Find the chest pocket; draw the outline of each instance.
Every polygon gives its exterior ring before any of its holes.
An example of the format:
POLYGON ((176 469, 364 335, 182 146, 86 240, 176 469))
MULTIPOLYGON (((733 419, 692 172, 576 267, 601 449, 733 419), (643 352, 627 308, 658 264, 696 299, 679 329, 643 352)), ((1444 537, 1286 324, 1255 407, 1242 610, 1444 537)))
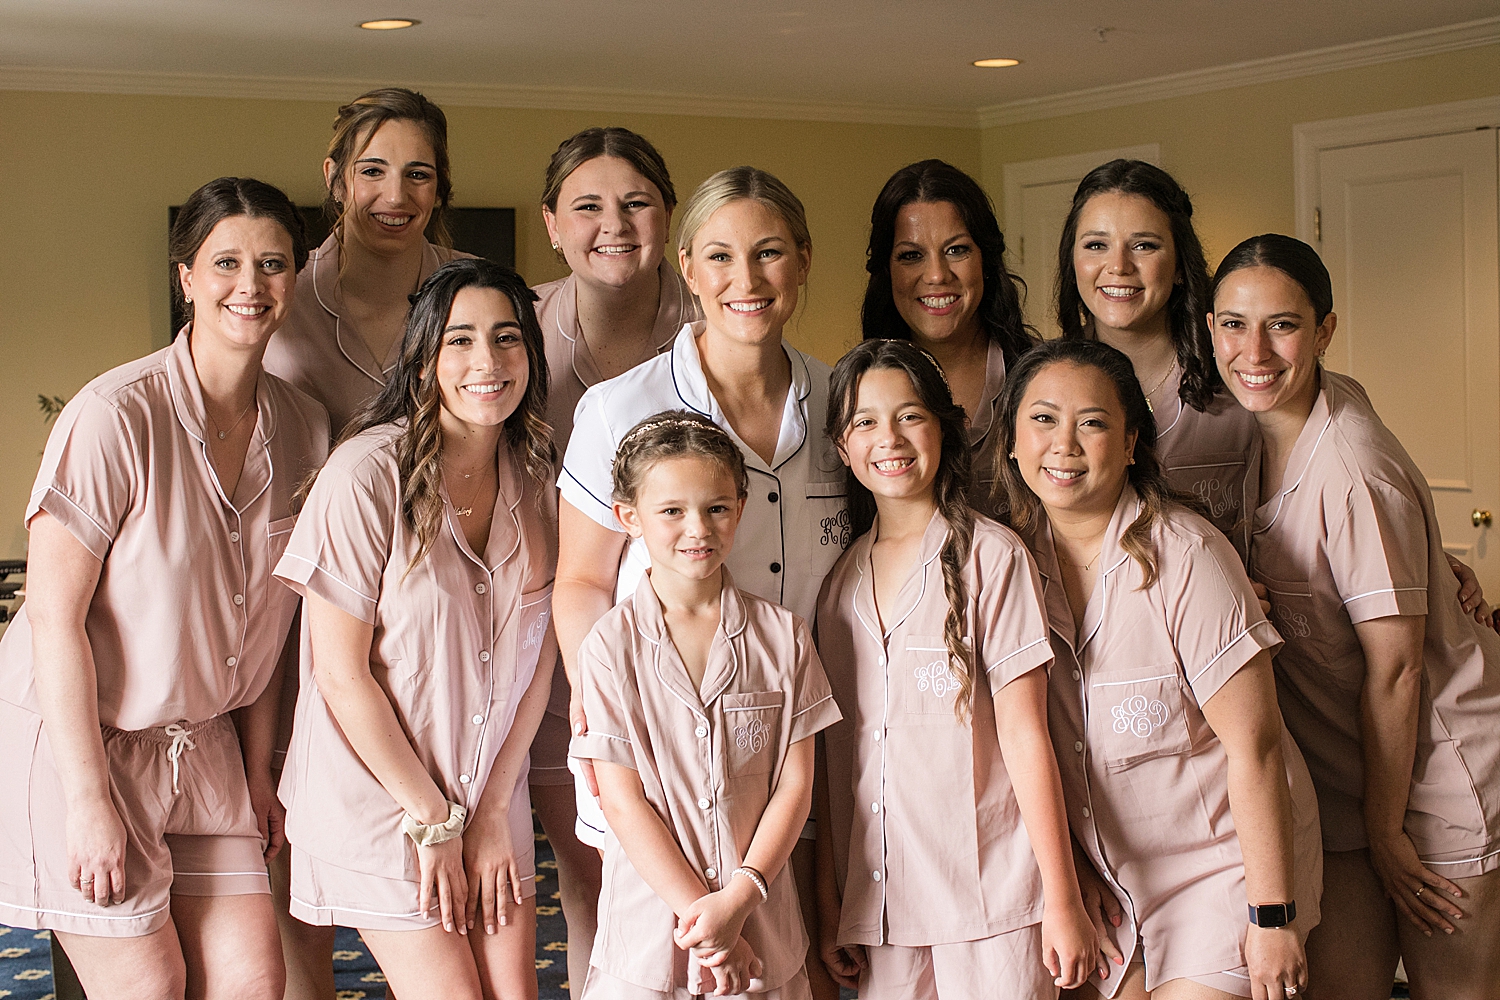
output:
POLYGON ((1101 672, 1089 678, 1087 731, 1092 751, 1110 771, 1122 770, 1149 759, 1185 753, 1191 749, 1183 678, 1175 664, 1160 664, 1115 671, 1101 672))
POLYGON ((725 694, 722 700, 725 750, 729 776, 739 777, 766 773, 772 770, 780 734, 781 713, 785 695, 778 691, 725 694))
POLYGON ((1227 534, 1242 519, 1244 482, 1247 471, 1247 457, 1242 451, 1178 455, 1170 457, 1164 471, 1168 479, 1174 487, 1195 497, 1205 505, 1214 524, 1227 534))
POLYGON ((906 638, 905 645, 890 679, 891 686, 900 692, 898 703, 907 714, 948 716, 952 720, 959 681, 947 646, 942 635, 911 635, 906 638))
POLYGON ((850 542, 850 524, 847 506, 847 488, 843 480, 834 482, 808 483, 805 487, 805 499, 812 551, 831 553, 830 565, 850 542))

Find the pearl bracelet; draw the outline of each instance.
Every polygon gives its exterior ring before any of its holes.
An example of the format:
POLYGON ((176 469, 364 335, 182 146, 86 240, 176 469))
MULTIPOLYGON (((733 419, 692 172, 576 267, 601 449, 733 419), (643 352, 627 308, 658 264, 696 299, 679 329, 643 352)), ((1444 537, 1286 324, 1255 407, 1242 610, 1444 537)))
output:
POLYGON ((440 824, 422 824, 408 813, 403 814, 402 826, 404 831, 417 846, 435 846, 461 836, 467 812, 465 807, 456 803, 448 802, 449 814, 447 820, 440 824))
POLYGON ((768 899, 768 886, 764 875, 753 867, 745 866, 734 869, 730 875, 731 881, 735 875, 743 875, 749 879, 759 892, 763 902, 768 899))

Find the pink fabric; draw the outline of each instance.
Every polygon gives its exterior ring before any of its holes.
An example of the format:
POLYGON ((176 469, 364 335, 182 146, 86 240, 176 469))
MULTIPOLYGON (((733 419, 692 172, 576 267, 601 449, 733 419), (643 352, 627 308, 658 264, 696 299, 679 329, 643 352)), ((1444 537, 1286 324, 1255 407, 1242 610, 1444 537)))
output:
MULTIPOLYGON (((1322 390, 1289 458, 1282 491, 1255 510, 1251 573, 1270 590, 1275 620, 1287 643, 1275 658, 1283 712, 1309 763, 1318 791, 1326 848, 1341 851, 1366 847, 1359 699, 1367 667, 1353 624, 1387 616, 1426 615, 1425 675, 1419 712, 1417 749, 1405 827, 1424 863, 1447 878, 1478 875, 1500 867, 1500 739, 1494 723, 1500 716, 1500 637, 1461 612, 1425 477, 1372 409, 1363 388, 1346 376, 1324 371, 1322 390)), ((1246 486, 1252 497, 1260 478, 1257 452, 1246 486)))
POLYGON ((972 725, 961 724, 953 713, 956 687, 943 637, 948 605, 939 557, 948 533, 946 521, 935 514, 923 537, 920 558, 883 621, 875 607, 871 552, 880 524, 853 542, 825 582, 817 620, 818 643, 843 719, 825 735, 836 873, 843 897, 839 943, 927 946, 987 938, 1038 923, 1042 910, 1041 880, 997 740, 993 695, 1014 679, 1047 665, 1052 658, 1037 576, 1024 544, 1007 527, 976 517, 972 550, 963 572, 968 598, 969 640, 977 656, 972 725))
POLYGON ((991 434, 998 411, 999 399, 1004 387, 1006 368, 1003 350, 997 341, 991 340, 987 349, 985 378, 981 392, 980 404, 974 413, 969 415, 969 434, 973 460, 969 501, 970 505, 988 516, 995 516, 998 505, 993 494, 997 476, 996 462, 1004 457, 996 454, 997 436, 991 434))
POLYGON ((1216 396, 1205 411, 1198 411, 1180 399, 1181 372, 1180 368, 1158 396, 1165 401, 1154 413, 1158 436, 1157 454, 1168 479, 1176 489, 1195 496, 1207 507, 1210 521, 1231 539, 1236 539, 1235 527, 1244 521, 1243 487, 1250 451, 1258 444, 1258 430, 1253 416, 1243 409, 1227 391, 1216 396))
MULTIPOLYGON (((1169 509, 1151 532, 1160 579, 1142 590, 1143 571, 1119 541, 1139 513, 1140 500, 1127 485, 1109 525, 1100 556, 1100 576, 1080 624, 1073 620, 1046 517, 1028 539, 1042 578, 1056 660, 1051 674, 1049 719, 1073 835, 1120 900, 1125 919, 1114 934, 1129 963, 1138 937, 1144 945, 1148 991, 1174 978, 1208 975, 1241 968, 1247 922, 1243 862, 1228 795, 1228 756, 1200 708, 1262 650, 1275 650, 1281 639, 1264 617, 1235 552, 1225 537, 1202 518, 1182 508, 1169 509)), ((1293 812, 1296 930, 1303 935, 1319 922, 1322 879, 1316 801, 1305 763, 1288 733, 1282 739, 1293 812)), ((1100 991, 1112 997, 1123 979, 1113 963, 1100 991)))
MULTIPOLYGON (((687 860, 710 890, 722 889, 743 858, 780 777, 787 749, 837 721, 839 715, 804 621, 785 609, 738 590, 725 570, 720 619, 700 688, 695 689, 669 636, 660 604, 646 575, 633 593, 602 618, 580 647, 579 660, 589 732, 572 740, 571 756, 611 762, 638 771, 648 800, 678 841, 687 860)), ((668 992, 690 985, 686 961, 671 939, 676 917, 637 872, 611 832, 607 837, 598 931, 591 961, 601 972, 647 989, 668 992)), ((760 981, 766 991, 783 986, 802 970, 807 948, 793 876, 787 868, 771 877, 768 899, 748 916, 742 935, 765 967, 760 981)))

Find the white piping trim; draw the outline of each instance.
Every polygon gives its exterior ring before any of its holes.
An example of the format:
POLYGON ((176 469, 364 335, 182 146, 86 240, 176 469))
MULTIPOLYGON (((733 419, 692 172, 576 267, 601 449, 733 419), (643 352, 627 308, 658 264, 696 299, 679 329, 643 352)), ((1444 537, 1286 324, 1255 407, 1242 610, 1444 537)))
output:
POLYGON ((311 910, 322 912, 344 912, 375 916, 407 918, 426 918, 425 914, 420 911, 415 911, 404 913, 367 910, 343 906, 321 906, 308 902, 293 895, 291 900, 311 910))
POLYGON ((1151 681, 1177 678, 1179 675, 1175 673, 1121 681, 1109 682, 1092 682, 1090 686, 1094 688, 1117 686, 1126 686, 1134 684, 1145 683, 1151 681))
POLYGON ((117 916, 100 914, 96 915, 74 911, 27 907, 16 904, 0 901, 0 906, 18 911, 47 915, 74 917, 89 920, 129 921, 143 919, 154 915, 168 909, 170 903, 143 913, 117 916))
POLYGON ((267 871, 241 871, 219 872, 198 872, 174 870, 174 877, 179 876, 192 876, 199 877, 222 876, 257 876, 265 878, 269 877, 267 871))
POLYGON ((987 674, 1012 658, 1039 644, 1050 644, 1049 638, 1045 635, 1041 638, 1033 641, 1025 645, 1002 657, 985 669, 987 674))
MULTIPOLYGON (((1252 530, 1252 535, 1263 533, 1267 531, 1276 523, 1283 509, 1286 497, 1297 489, 1311 467, 1312 461, 1323 438, 1333 423, 1334 415, 1330 404, 1328 418, 1309 452, 1306 462, 1300 471, 1296 480, 1291 485, 1286 487, 1278 494, 1276 512, 1266 523, 1264 527, 1252 530)), ((1326 394, 1326 388, 1321 391, 1326 394)), ((1251 514, 1253 526, 1253 514, 1251 514)))
POLYGON ((1428 588, 1422 587, 1411 587, 1407 588, 1390 588, 1372 591, 1355 595, 1344 600, 1342 604, 1347 605, 1355 601, 1374 596, 1385 594, 1393 594, 1407 592, 1415 592, 1426 593, 1428 588))
POLYGON ((1251 628, 1246 628, 1228 643, 1195 674, 1187 679, 1190 685, 1200 677, 1251 632, 1251 628))
POLYGON ((343 587, 361 599, 372 605, 378 605, 378 599, 364 594, 338 578, 321 565, 295 553, 284 553, 283 557, 301 562, 311 567, 317 572, 343 587))
POLYGON ((1495 856, 1500 855, 1500 850, 1496 850, 1484 855, 1480 856, 1474 858, 1440 862, 1421 859, 1423 864, 1428 866, 1441 865, 1449 865, 1447 866, 1466 864, 1481 862, 1495 856))

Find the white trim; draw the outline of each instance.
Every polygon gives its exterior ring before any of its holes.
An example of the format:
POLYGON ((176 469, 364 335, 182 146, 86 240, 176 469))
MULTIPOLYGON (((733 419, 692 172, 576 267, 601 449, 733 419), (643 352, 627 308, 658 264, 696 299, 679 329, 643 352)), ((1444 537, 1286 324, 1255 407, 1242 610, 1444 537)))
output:
POLYGON ((1450 861, 1430 861, 1425 859, 1421 859, 1423 864, 1428 866, 1441 865, 1454 865, 1471 864, 1484 861, 1490 858, 1500 854, 1500 850, 1496 850, 1484 855, 1473 858, 1450 861))
POLYGON ((1344 600, 1342 604, 1347 605, 1356 601, 1388 594, 1392 595, 1405 592, 1414 592, 1427 593, 1428 587, 1409 587, 1407 588, 1389 588, 1358 594, 1344 600))
POLYGON ((1293 128, 1293 151, 1296 233, 1298 238, 1320 250, 1320 244, 1315 238, 1314 209, 1319 207, 1321 183, 1318 158, 1324 150, 1437 135, 1490 126, 1500 126, 1500 94, 1491 97, 1297 124, 1293 128))
POLYGON ((963 108, 788 100, 767 100, 648 91, 628 91, 597 88, 447 83, 380 79, 242 76, 124 70, 114 71, 74 68, 0 66, 0 90, 157 95, 313 101, 339 103, 374 87, 398 84, 415 88, 442 105, 713 117, 860 123, 973 129, 978 126, 974 110, 963 108))
POLYGON ((169 908, 170 902, 152 910, 141 913, 125 915, 112 915, 88 913, 77 911, 29 907, 7 902, 0 901, 0 907, 11 909, 24 913, 31 913, 49 916, 71 917, 86 920, 123 921, 140 921, 160 913, 169 908))
POLYGON ((1293 78, 1455 51, 1500 42, 1500 16, 1393 36, 1162 76, 1121 84, 1101 86, 1060 94, 1017 100, 978 108, 979 127, 990 128, 1293 78))
POLYGON ((1008 163, 1003 166, 1004 223, 1007 234, 1020 231, 1023 208, 1022 199, 1023 191, 1027 187, 1080 179, 1094 168, 1115 158, 1138 159, 1160 166, 1160 147, 1158 142, 1068 155, 1008 163))
POLYGON ((1172 679, 1179 677, 1177 673, 1112 682, 1092 682, 1090 686, 1093 688, 1098 688, 1116 686, 1127 686, 1159 680, 1172 679))

